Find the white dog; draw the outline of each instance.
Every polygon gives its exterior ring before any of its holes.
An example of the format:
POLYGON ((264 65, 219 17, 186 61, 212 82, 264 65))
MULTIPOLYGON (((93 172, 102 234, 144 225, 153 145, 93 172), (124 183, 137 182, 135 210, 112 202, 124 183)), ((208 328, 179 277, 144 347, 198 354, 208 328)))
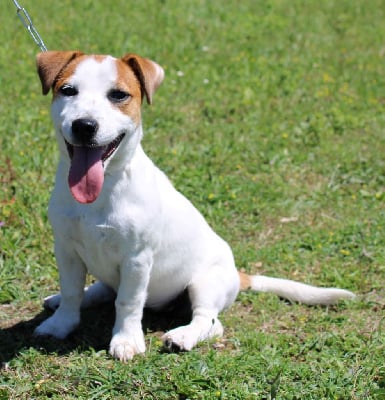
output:
POLYGON ((192 308, 192 322, 169 331, 162 337, 166 345, 189 351, 200 341, 223 334, 223 329, 218 317, 219 312, 232 304, 240 290, 249 289, 273 292, 282 297, 307 304, 331 304, 341 299, 353 298, 353 294, 347 290, 328 288, 323 289, 287 280, 242 274, 236 270, 231 249, 209 226, 203 217, 185 197, 175 189, 167 178, 146 155, 141 146, 142 133, 141 108, 143 97, 151 104, 154 92, 163 80, 163 68, 151 61, 133 54, 117 59, 110 56, 88 55, 75 51, 51 51, 38 54, 37 64, 44 94, 53 91, 52 112, 60 153, 55 185, 49 206, 49 216, 55 239, 55 253, 60 274, 61 295, 54 295, 45 300, 46 306, 57 311, 37 328, 35 334, 64 338, 80 323, 80 308, 101 303, 115 297, 116 317, 110 348, 111 355, 125 362, 146 349, 141 324, 143 307, 160 308, 187 289, 192 308), (87 272, 100 280, 84 290, 87 272))

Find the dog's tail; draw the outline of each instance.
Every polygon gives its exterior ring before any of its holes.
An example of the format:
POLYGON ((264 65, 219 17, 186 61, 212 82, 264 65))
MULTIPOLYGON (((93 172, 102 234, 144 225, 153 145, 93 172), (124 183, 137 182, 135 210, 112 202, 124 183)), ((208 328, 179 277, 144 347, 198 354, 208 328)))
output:
POLYGON ((336 303, 340 300, 347 299, 352 299, 356 296, 351 292, 345 289, 331 288, 321 288, 286 279, 276 278, 259 275, 249 275, 243 272, 239 272, 241 282, 240 287, 241 291, 249 289, 260 292, 270 292, 290 301, 297 302, 308 305, 331 305, 336 303))

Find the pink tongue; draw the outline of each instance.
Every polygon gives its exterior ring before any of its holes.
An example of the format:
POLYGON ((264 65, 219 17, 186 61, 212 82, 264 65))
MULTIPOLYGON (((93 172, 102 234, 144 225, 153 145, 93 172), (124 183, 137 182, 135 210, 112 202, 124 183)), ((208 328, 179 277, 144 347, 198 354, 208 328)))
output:
POLYGON ((73 146, 73 154, 68 179, 70 190, 74 198, 81 203, 91 203, 95 201, 99 195, 102 189, 104 178, 104 172, 102 160, 103 151, 103 147, 94 147, 96 148, 73 146))

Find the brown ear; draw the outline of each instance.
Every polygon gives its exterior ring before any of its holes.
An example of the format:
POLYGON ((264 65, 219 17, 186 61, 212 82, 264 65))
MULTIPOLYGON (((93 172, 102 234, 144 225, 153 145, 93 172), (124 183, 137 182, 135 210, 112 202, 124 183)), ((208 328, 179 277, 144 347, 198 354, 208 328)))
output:
POLYGON ((41 81, 42 87, 42 91, 43 95, 49 94, 48 93, 58 75, 67 64, 75 58, 83 54, 78 51, 46 51, 38 54, 36 60, 38 72, 41 81))
POLYGON ((159 86, 163 80, 164 76, 164 72, 162 68, 156 63, 148 59, 139 56, 135 54, 127 54, 120 59, 128 65, 129 65, 135 74, 140 83, 142 92, 142 99, 145 94, 148 104, 152 104, 152 97, 155 91, 159 86))

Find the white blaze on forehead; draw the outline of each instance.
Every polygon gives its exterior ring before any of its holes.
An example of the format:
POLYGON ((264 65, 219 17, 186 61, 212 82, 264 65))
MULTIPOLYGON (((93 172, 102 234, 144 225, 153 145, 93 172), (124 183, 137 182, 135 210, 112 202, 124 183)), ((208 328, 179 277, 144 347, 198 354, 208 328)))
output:
POLYGON ((101 59, 92 57, 88 57, 77 66, 73 75, 69 80, 74 85, 81 91, 85 91, 88 93, 94 92, 105 93, 113 87, 116 83, 118 75, 116 63, 116 59, 110 56, 107 56, 101 59))
POLYGON ((82 59, 72 71, 68 69, 63 77, 62 82, 74 86, 77 90, 77 96, 70 96, 60 95, 60 90, 52 103, 51 113, 57 129, 69 143, 74 144, 76 140, 73 135, 72 128, 73 121, 80 118, 90 118, 95 120, 98 124, 98 129, 94 140, 97 145, 103 146, 108 144, 117 138, 121 133, 134 131, 138 123, 138 119, 134 109, 132 114, 128 112, 124 112, 109 100, 108 93, 113 89, 117 87, 119 78, 119 71, 116 58, 109 56, 89 56, 82 59))
POLYGON ((60 140, 62 153, 69 162, 68 183, 73 197, 81 203, 89 203, 95 201, 102 190, 104 179, 104 171, 116 157, 119 162, 119 151, 122 145, 127 149, 136 147, 137 143, 140 139, 140 131, 138 131, 137 140, 130 140, 130 135, 136 131, 138 124, 134 108, 132 113, 124 112, 109 100, 108 93, 117 86, 118 78, 118 67, 116 58, 108 56, 90 56, 81 60, 74 69, 65 71, 62 80, 63 84, 73 85, 77 90, 77 94, 73 96, 62 95, 59 90, 52 104, 51 112, 58 133, 65 140, 60 140), (81 140, 72 132, 73 121, 80 118, 86 118, 93 119, 97 124, 97 129, 93 138, 93 146, 82 145, 81 140), (72 153, 69 157, 65 141, 72 145, 72 153))
POLYGON ((54 100, 52 108, 53 119, 59 124, 59 129, 65 138, 69 143, 73 143, 72 130, 72 122, 79 118, 91 118, 96 120, 98 124, 98 130, 95 139, 99 145, 105 145, 115 139, 118 135, 132 127, 132 120, 130 116, 123 113, 113 104, 109 101, 107 95, 110 90, 116 88, 118 79, 118 69, 116 59, 110 56, 89 56, 79 62, 74 71, 63 80, 77 89, 78 94, 75 96, 59 96, 54 100))

